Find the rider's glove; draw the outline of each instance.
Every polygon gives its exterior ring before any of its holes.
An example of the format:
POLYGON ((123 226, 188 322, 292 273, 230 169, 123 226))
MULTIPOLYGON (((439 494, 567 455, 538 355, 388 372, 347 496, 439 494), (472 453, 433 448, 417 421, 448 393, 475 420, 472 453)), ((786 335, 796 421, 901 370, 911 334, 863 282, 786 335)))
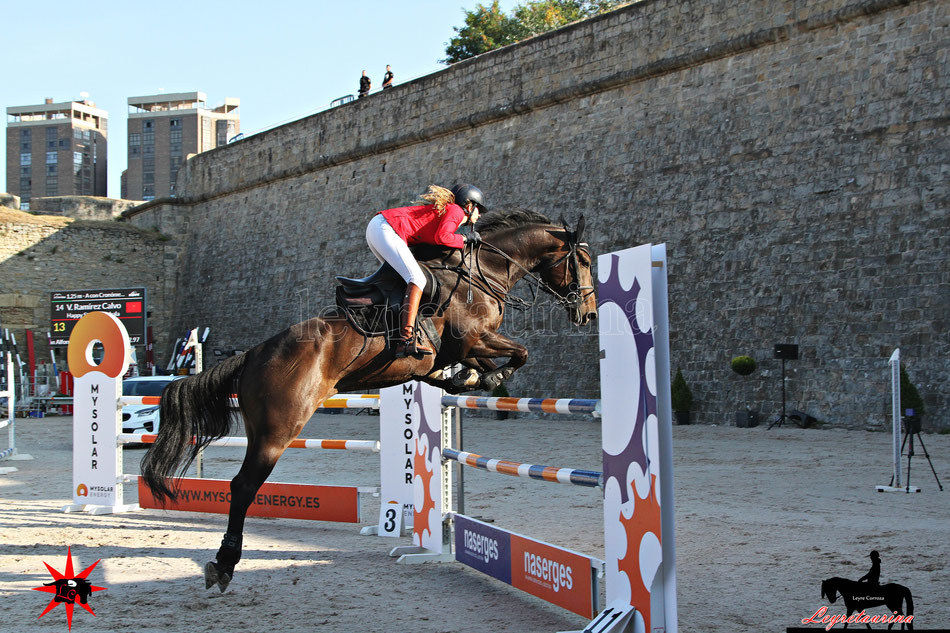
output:
POLYGON ((482 241, 479 233, 473 230, 469 235, 465 236, 465 244, 467 245, 471 244, 474 245, 479 243, 482 241))

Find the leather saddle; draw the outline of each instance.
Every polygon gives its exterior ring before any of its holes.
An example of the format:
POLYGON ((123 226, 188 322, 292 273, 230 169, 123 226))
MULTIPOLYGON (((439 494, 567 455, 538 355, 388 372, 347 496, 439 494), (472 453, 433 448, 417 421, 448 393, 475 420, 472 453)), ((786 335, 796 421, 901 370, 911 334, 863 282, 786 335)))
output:
MULTIPOLYGON (((361 279, 356 279, 337 276, 336 305, 345 314, 348 321, 357 331, 366 336, 378 336, 383 335, 392 340, 397 339, 400 322, 400 311, 407 284, 391 265, 384 263, 374 274, 361 279)), ((423 291, 416 326, 423 331, 437 351, 442 341, 429 317, 440 311, 441 283, 426 266, 421 265, 426 278, 426 285, 423 291)))

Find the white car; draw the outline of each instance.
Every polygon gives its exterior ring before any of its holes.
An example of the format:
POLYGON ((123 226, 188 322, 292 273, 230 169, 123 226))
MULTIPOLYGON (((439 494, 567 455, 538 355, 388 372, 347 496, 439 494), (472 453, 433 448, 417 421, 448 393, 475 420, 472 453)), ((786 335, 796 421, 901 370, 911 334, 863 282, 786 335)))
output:
MULTIPOLYGON (((124 405, 122 415, 124 433, 158 433, 160 421, 159 405, 124 405)), ((126 379, 122 382, 122 395, 127 396, 161 396, 163 389, 171 382, 185 376, 140 376, 126 379)))

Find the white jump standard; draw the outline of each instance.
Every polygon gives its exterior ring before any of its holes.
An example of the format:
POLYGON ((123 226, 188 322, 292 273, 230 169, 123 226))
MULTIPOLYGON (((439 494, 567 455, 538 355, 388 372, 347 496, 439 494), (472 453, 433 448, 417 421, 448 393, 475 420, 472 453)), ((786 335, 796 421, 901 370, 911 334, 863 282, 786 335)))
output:
MULTIPOLYGON (((16 421, 15 417, 16 397, 15 380, 12 356, 8 351, 5 355, 6 369, 5 374, 7 381, 5 389, 0 390, 0 400, 6 399, 7 414, 6 419, 0 420, 0 429, 7 428, 8 436, 8 444, 7 448, 0 450, 0 460, 21 461, 28 461, 34 459, 31 455, 19 453, 16 445, 15 434, 16 421)), ((0 475, 17 472, 18 468, 10 466, 0 467, 0 475)), ((4 359, 0 357, 0 363, 4 359)))
POLYGON ((421 416, 415 455, 416 509, 413 546, 392 550, 402 563, 455 560, 593 620, 586 631, 652 633, 677 631, 673 514, 671 405, 665 247, 647 245, 599 257, 598 321, 600 334, 601 400, 447 397, 436 400, 432 393, 422 389, 416 402, 421 416), (499 473, 552 482, 604 487, 605 561, 485 524, 454 511, 451 461, 499 473), (588 413, 602 416, 603 473, 554 468, 491 459, 451 448, 451 412, 436 406, 437 402, 449 407, 568 413, 588 413), (598 616, 596 583, 602 569, 605 577, 608 608, 598 616))

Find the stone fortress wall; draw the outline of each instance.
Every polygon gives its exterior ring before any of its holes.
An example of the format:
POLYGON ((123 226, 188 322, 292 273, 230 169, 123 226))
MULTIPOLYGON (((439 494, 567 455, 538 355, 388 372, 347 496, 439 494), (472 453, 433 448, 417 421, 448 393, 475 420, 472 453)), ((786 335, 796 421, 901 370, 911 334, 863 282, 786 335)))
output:
MULTIPOLYGON (((194 157, 179 174, 178 199, 151 202, 123 214, 134 224, 173 236, 176 295, 165 295, 173 333, 197 325, 213 327, 210 348, 245 349, 332 303, 334 275, 362 276, 376 268, 364 239, 364 227, 374 211, 411 202, 430 183, 474 182, 486 192, 493 207, 526 207, 574 222, 584 213, 593 250, 602 253, 646 242, 668 244, 672 367, 682 370, 695 396, 694 418, 703 423, 731 423, 734 411, 750 406, 774 417, 780 406, 779 362, 771 357, 774 343, 798 343, 802 359, 788 363, 787 397, 791 406, 836 425, 886 425, 890 409, 887 359, 896 346, 927 404, 929 424, 947 426, 950 401, 948 374, 950 295, 947 109, 950 98, 950 4, 936 0, 647 0, 610 13, 461 63, 439 72, 194 157), (752 355, 760 369, 744 379, 731 373, 728 362, 735 355, 752 355)), ((512 381, 511 393, 534 396, 596 396, 599 388, 596 329, 574 330, 563 313, 549 308, 510 318, 507 328, 529 347, 531 359, 512 381)))

